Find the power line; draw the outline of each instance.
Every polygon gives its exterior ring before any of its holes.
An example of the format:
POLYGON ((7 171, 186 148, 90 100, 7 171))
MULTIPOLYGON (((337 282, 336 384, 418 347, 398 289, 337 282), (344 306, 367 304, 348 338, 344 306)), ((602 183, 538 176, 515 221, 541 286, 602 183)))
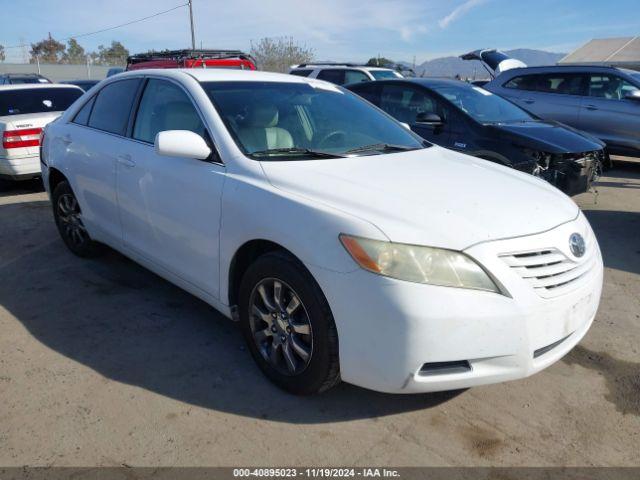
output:
MULTIPOLYGON (((74 35, 64 38, 59 41, 65 42, 69 40, 101 33, 119 28, 137 23, 148 20, 155 17, 168 13, 175 10, 189 5, 189 2, 187 2, 163 11, 155 13, 151 15, 134 20, 121 24, 114 26, 91 32, 74 35)), ((22 45, 7 46, 3 47, 6 49, 15 48, 21 48, 31 46, 27 44, 20 44, 22 45)))

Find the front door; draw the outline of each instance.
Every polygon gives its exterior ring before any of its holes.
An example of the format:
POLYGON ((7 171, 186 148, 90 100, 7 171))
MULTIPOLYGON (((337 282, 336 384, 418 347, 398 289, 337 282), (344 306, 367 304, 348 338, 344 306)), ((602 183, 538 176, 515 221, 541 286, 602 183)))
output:
POLYGON ((587 96, 583 97, 579 115, 578 127, 594 135, 615 148, 617 146, 636 150, 640 149, 640 101, 625 98, 629 93, 640 89, 617 75, 605 74, 590 74, 589 79, 587 96))
POLYGON ((380 107, 399 121, 409 125, 414 132, 429 141, 441 146, 448 147, 450 140, 450 130, 447 124, 447 119, 439 101, 420 88, 405 84, 385 83, 380 93, 380 107), (442 125, 428 125, 417 121, 420 114, 437 114, 442 119, 442 125))
POLYGON ((118 175, 117 190, 125 247, 217 298, 219 291, 219 238, 221 198, 225 175, 225 167, 219 163, 188 158, 167 157, 155 154, 154 141, 157 132, 169 130, 190 130, 208 139, 206 127, 191 98, 181 86, 170 81, 151 78, 147 81, 134 122, 128 151, 118 159, 118 175))

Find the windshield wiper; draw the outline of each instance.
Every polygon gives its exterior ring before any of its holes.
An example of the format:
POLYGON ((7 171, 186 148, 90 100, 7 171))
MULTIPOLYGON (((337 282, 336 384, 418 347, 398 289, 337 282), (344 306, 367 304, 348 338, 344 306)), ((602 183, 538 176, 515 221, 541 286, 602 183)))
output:
POLYGON ((383 143, 377 143, 354 148, 346 151, 346 154, 374 151, 406 151, 419 149, 416 147, 411 147, 402 145, 398 145, 383 143))
POLYGON ((276 148, 257 151, 250 154, 252 156, 261 156, 294 155, 305 155, 317 158, 334 158, 343 157, 345 156, 340 154, 305 148, 292 147, 290 148, 276 148))

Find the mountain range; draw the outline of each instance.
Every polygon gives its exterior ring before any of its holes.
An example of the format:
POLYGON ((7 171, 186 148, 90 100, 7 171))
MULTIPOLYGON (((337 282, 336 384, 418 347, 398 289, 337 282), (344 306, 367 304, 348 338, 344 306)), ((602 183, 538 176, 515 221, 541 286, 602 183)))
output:
MULTIPOLYGON (((447 77, 453 77, 458 74, 463 78, 472 78, 481 79, 488 78, 489 74, 480 62, 475 60, 471 61, 466 61, 454 56, 448 56, 429 60, 415 67, 416 76, 447 77)), ((522 61, 529 66, 549 65, 557 63, 566 53, 557 53, 540 50, 528 49, 524 49, 505 50, 504 53, 511 57, 522 61)), ((408 62, 397 62, 410 68, 413 66, 408 62)))

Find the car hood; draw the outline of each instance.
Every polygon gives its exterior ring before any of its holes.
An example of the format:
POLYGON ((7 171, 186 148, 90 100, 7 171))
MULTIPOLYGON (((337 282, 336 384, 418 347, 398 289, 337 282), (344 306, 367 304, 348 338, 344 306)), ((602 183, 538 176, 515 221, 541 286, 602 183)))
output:
POLYGON ((271 185, 280 189, 305 197, 310 201, 325 204, 370 222, 376 226, 392 241, 462 250, 476 243, 542 232, 573 219, 578 215, 578 208, 569 198, 544 181, 505 167, 439 147, 435 146, 426 149, 392 154, 321 160, 260 162, 271 185))
POLYGON ((576 130, 570 129, 559 123, 540 121, 532 121, 530 122, 506 123, 501 124, 487 125, 488 129, 500 132, 522 146, 536 149, 550 153, 580 153, 602 149, 602 143, 587 136, 576 130))

